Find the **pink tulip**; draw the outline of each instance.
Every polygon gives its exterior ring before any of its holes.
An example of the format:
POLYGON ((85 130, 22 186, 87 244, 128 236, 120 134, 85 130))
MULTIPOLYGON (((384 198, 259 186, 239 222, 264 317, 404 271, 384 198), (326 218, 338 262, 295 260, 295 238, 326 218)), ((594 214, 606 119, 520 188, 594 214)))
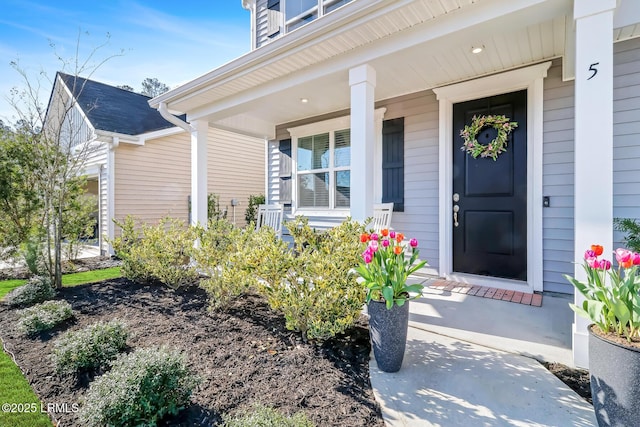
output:
POLYGON ((596 256, 595 252, 592 250, 590 249, 585 251, 584 258, 586 260, 590 258, 595 258, 596 256))
POLYGON ((590 257, 592 258, 587 258, 586 261, 589 267, 594 269, 598 269, 600 266, 600 261, 595 257, 590 257))
POLYGON ((388 239, 384 239, 380 242, 382 242, 382 246, 386 248, 387 247, 388 247, 390 243, 388 239))
POLYGON ((625 263, 631 260, 632 258, 633 253, 627 249, 619 248, 615 251, 617 263, 625 263))
POLYGON ((362 254, 364 262, 367 264, 371 263, 373 259, 373 254, 367 250, 362 254))
POLYGON ((396 236, 396 232, 394 231, 390 231, 389 233, 389 237, 392 239, 394 239, 396 236))
POLYGON ((600 268, 604 270, 610 270, 612 265, 610 261, 608 260, 601 260, 600 263, 600 268))
POLYGON ((373 233, 370 235, 370 239, 375 241, 379 240, 379 235, 377 233, 373 233))
POLYGON ((416 248, 418 245, 418 240, 416 238, 412 238, 410 241, 410 245, 412 248, 416 248))
POLYGON ((633 265, 640 265, 640 254, 636 253, 633 253, 632 257, 633 265))
POLYGON ((371 240, 369 243, 369 247, 370 251, 374 253, 379 249, 379 245, 377 240, 371 240))

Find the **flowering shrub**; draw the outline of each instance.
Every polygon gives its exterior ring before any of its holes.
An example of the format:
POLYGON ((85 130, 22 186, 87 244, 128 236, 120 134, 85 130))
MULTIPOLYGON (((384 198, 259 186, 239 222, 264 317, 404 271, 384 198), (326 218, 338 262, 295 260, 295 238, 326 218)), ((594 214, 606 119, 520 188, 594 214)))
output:
POLYGON ((412 254, 408 260, 404 254, 409 250, 404 242, 405 234, 383 229, 379 234, 375 233, 369 234, 364 232, 360 237, 360 242, 367 245, 362 255, 362 260, 357 270, 367 288, 366 303, 371 300, 386 301, 387 309, 391 309, 394 303, 401 307, 407 300, 417 298, 423 289, 423 284, 406 285, 407 277, 426 265, 426 261, 419 261, 418 241, 414 238, 409 240, 408 245, 412 254), (415 292, 419 294, 411 298, 409 292, 415 292))
POLYGON ((308 219, 300 217, 285 225, 296 237, 295 253, 288 248, 286 244, 278 243, 265 248, 264 260, 256 269, 256 274, 262 279, 261 292, 266 296, 270 307, 284 314, 287 328, 301 332, 304 339, 326 339, 343 332, 354 324, 361 312, 365 296, 364 287, 357 282, 353 269, 358 265, 360 249, 357 237, 364 229, 363 225, 349 219, 338 226, 322 232, 314 231, 308 224, 308 219))
POLYGON ((194 258, 199 268, 208 277, 200 281, 200 286, 208 293, 210 309, 222 309, 234 298, 244 293, 251 288, 255 288, 258 280, 253 272, 253 265, 261 261, 252 262, 253 254, 259 252, 262 244, 275 239, 275 233, 267 228, 261 228, 257 233, 253 228, 241 229, 224 220, 211 220, 207 229, 198 228, 199 248, 194 251, 194 258))
POLYGON ((196 236, 192 227, 188 227, 183 221, 171 218, 164 218, 156 225, 143 224, 138 228, 134 219, 129 215, 122 223, 113 220, 122 229, 121 236, 111 242, 117 256, 123 260, 122 269, 124 276, 131 280, 142 282, 152 282, 156 280, 172 288, 176 288, 193 282, 198 276, 195 267, 189 264, 196 236))
POLYGON ((77 331, 70 331, 61 336, 54 344, 52 359, 58 373, 74 373, 83 369, 105 368, 108 362, 115 359, 117 355, 125 349, 128 335, 125 324, 118 320, 113 320, 107 323, 99 322, 77 331))
POLYGON ((224 427, 253 427, 262 426, 266 427, 270 426, 287 427, 313 427, 314 425, 306 416, 303 412, 299 412, 291 416, 287 416, 276 409, 258 404, 256 404, 249 410, 243 411, 233 417, 227 415, 223 416, 224 427))
POLYGON ((166 348, 139 349, 129 355, 122 355, 114 362, 110 371, 91 383, 81 415, 83 425, 94 426, 155 426, 167 414, 176 414, 189 403, 191 394, 197 383, 197 379, 189 370, 185 356, 176 350, 170 350, 166 348))
POLYGON ((65 301, 47 301, 19 311, 18 314, 19 318, 17 323, 18 329, 26 335, 34 335, 38 333, 52 328, 70 318, 74 316, 71 305, 65 301))
POLYGON ((603 247, 599 245, 592 245, 590 249, 585 252, 583 266, 587 275, 587 282, 582 282, 568 275, 564 275, 585 298, 582 305, 569 304, 573 310, 580 315, 589 319, 599 327, 602 332, 607 333, 611 332, 619 336, 624 336, 630 341, 634 338, 640 338, 640 278, 637 274, 638 265, 640 265, 640 254, 621 248, 614 251, 618 267, 613 269, 611 261, 599 258, 603 252, 603 247))

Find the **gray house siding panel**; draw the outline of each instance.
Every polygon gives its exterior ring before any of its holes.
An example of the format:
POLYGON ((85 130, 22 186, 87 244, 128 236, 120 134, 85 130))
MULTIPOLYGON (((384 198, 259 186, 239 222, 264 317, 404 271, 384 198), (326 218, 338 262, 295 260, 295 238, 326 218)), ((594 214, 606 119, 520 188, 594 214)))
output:
MULTIPOLYGON (((613 118, 614 170, 613 185, 614 217, 624 217, 640 219, 640 39, 632 39, 614 45, 614 79, 613 83, 614 89, 613 118)), ((624 237, 623 233, 614 231, 614 249, 623 245, 622 241, 624 237)))
POLYGON ((430 267, 437 269, 439 265, 439 219, 438 206, 439 188, 438 179, 439 143, 438 102, 432 91, 415 94, 381 103, 375 107, 387 107, 385 119, 405 116, 405 212, 394 212, 392 219, 392 227, 408 236, 415 237, 420 241, 420 257, 428 261, 430 267))
POLYGON ((256 20, 255 24, 256 32, 255 30, 256 40, 256 47, 259 47, 270 40, 267 35, 268 25, 267 18, 268 20, 267 0, 256 0, 256 20))
POLYGON ((571 274, 574 269, 573 261, 574 245, 574 226, 573 221, 574 199, 574 82, 563 82, 560 63, 555 61, 544 82, 543 169, 543 194, 550 197, 551 206, 543 209, 543 290, 548 291, 572 293, 574 288, 564 279, 563 274, 571 274))

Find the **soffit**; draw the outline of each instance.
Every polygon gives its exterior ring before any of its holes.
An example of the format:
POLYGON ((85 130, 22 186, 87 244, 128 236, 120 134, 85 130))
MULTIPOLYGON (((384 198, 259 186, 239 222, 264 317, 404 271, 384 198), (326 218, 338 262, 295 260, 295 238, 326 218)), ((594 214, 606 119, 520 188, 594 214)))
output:
MULTIPOLYGON (((266 129, 276 124, 289 122, 349 108, 350 102, 348 71, 350 67, 366 62, 373 66, 377 72, 376 100, 382 100, 519 67, 565 55, 566 35, 572 28, 572 0, 528 0, 524 1, 490 0, 415 0, 384 2, 395 5, 392 9, 380 7, 380 2, 356 0, 344 7, 344 24, 323 35, 252 63, 245 58, 239 59, 249 66, 236 67, 237 72, 225 76, 222 71, 196 79, 189 89, 168 97, 169 109, 188 113, 189 118, 207 118, 212 124, 254 135, 272 136, 266 129), (361 3, 379 6, 355 21, 346 21, 352 13, 345 8, 361 3), (481 44, 485 48, 483 53, 474 56, 470 51, 471 46, 481 44), (310 103, 302 104, 300 98, 309 98, 310 103), (464 30, 451 31, 456 25, 464 30)), ((277 50, 288 37, 284 37, 246 56, 259 56, 261 49, 277 50)))
MULTIPOLYGON (((281 54, 266 59, 237 72, 225 79, 215 81, 211 84, 205 84, 167 102, 170 108, 177 111, 187 112, 204 104, 210 103, 280 78, 369 44, 417 25, 480 3, 487 3, 487 0, 464 0, 376 1, 355 0, 336 12, 340 12, 340 20, 331 20, 336 26, 327 33, 306 43, 290 48, 281 54)), ((332 15, 327 15, 276 40, 246 55, 259 57, 260 50, 269 49, 277 52, 279 45, 286 45, 289 40, 297 38, 301 39, 326 25, 332 15)))

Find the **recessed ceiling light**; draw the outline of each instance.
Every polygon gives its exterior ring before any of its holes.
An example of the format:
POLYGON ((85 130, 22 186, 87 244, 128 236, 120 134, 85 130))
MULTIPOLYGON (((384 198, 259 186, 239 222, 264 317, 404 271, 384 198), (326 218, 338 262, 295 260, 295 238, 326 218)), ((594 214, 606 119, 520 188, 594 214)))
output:
POLYGON ((476 46, 471 48, 471 52, 474 54, 478 54, 482 52, 484 50, 484 46, 476 46))
POLYGON ((299 100, 303 103, 307 103, 310 101, 306 98, 302 98, 299 100))

